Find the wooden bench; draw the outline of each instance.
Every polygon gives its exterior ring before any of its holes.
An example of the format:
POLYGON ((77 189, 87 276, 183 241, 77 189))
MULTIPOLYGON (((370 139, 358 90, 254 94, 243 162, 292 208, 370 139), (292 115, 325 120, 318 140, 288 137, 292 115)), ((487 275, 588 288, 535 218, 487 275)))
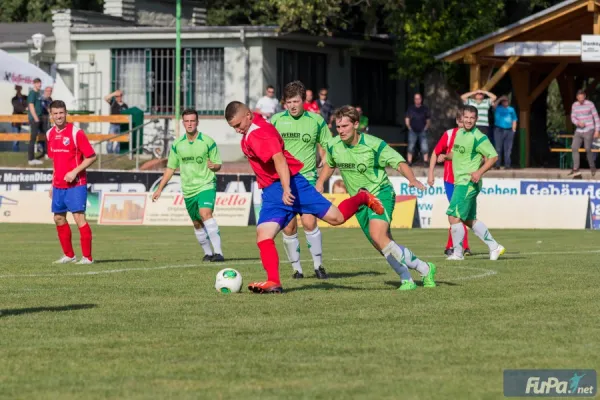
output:
POLYGON ((406 143, 389 143, 387 144, 391 147, 406 147, 409 145, 406 143))
MULTIPOLYGON (((550 151, 554 153, 571 153, 573 149, 569 148, 551 148, 550 151)), ((595 153, 599 153, 600 151, 600 149, 592 149, 591 151, 595 153)), ((585 152, 585 150, 584 148, 580 148, 579 151, 581 153, 585 152)))

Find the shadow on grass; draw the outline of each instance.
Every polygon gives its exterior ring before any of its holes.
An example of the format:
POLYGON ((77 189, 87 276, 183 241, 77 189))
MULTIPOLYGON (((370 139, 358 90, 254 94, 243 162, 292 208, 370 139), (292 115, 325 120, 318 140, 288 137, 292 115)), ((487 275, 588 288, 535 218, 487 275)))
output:
POLYGON ((375 276, 382 275, 385 273, 373 271, 359 271, 361 272, 338 273, 334 272, 332 273, 328 273, 329 278, 348 278, 362 276, 375 276))
POLYGON ((113 259, 99 260, 95 259, 93 264, 117 263, 134 262, 140 262, 151 261, 147 259, 137 259, 131 258, 133 259, 113 259))
POLYGON ((369 290, 367 289, 354 287, 334 284, 326 282, 322 282, 317 284, 312 285, 308 285, 294 288, 284 289, 284 293, 289 293, 298 291, 313 290, 343 290, 358 291, 369 290))
POLYGON ((46 312, 55 312, 74 311, 95 308, 98 306, 95 304, 73 304, 69 305, 52 307, 36 307, 32 308, 12 309, 6 309, 0 310, 0 317, 13 316, 28 314, 46 312))
MULTIPOLYGON (((225 263, 233 262, 238 261, 254 261, 259 262, 261 261, 260 258, 252 257, 242 257, 228 258, 226 257, 225 259, 225 263)), ((217 264, 219 263, 214 263, 217 264)))

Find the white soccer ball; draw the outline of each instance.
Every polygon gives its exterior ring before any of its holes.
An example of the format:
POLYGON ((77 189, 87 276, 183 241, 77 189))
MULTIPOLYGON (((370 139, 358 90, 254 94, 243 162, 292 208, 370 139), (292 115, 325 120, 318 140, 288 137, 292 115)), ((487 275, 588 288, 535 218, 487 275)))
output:
POLYGON ((240 292, 242 287, 243 281, 240 272, 234 269, 230 268, 225 268, 217 273, 215 285, 216 290, 221 293, 235 293, 240 292))

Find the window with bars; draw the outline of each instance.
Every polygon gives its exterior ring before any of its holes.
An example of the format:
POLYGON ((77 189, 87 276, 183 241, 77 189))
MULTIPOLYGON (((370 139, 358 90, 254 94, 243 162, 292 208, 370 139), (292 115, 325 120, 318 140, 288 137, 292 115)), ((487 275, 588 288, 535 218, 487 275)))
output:
POLYGON ((396 115, 397 111, 396 106, 396 92, 397 82, 391 77, 390 61, 353 57, 351 61, 352 104, 361 106, 365 115, 368 117, 371 124, 388 125, 396 125, 396 115))
POLYGON ((306 52, 283 49, 277 49, 277 92, 280 99, 282 96, 284 86, 291 81, 298 80, 302 81, 306 88, 312 90, 316 99, 318 91, 322 88, 327 88, 327 55, 322 53, 306 52))
MULTIPOLYGON (((113 90, 119 89, 123 90, 125 102, 131 107, 137 107, 150 114, 174 114, 175 107, 175 49, 112 49, 112 72, 111 81, 113 90)), ((224 108, 225 77, 224 70, 224 48, 187 48, 182 50, 181 63, 181 91, 179 95, 182 108, 195 108, 200 114, 209 115, 222 115, 224 108)))

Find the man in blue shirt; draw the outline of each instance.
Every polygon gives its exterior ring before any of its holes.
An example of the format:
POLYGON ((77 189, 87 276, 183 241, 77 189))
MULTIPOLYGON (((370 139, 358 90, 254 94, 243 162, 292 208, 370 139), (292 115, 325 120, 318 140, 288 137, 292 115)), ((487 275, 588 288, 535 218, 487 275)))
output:
POLYGON ((495 122, 494 138, 496 150, 498 154, 498 160, 496 164, 496 168, 501 167, 502 161, 503 159, 505 168, 511 168, 511 157, 513 142, 517 127, 517 116, 513 107, 509 106, 509 102, 507 96, 502 96, 494 103, 495 113, 494 124, 495 122))

